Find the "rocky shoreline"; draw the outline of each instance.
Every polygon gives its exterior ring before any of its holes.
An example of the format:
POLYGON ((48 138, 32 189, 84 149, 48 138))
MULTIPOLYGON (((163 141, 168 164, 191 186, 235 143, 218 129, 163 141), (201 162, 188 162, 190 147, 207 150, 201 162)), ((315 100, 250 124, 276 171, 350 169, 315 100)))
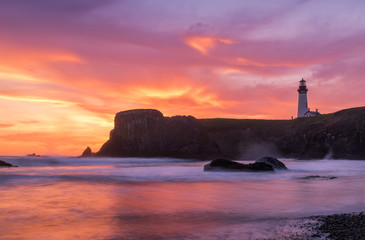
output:
POLYGON ((290 234, 281 239, 303 239, 326 240, 361 240, 365 239, 365 214, 362 212, 359 213, 352 213, 340 214, 326 215, 314 216, 292 220, 288 220, 284 223, 289 228, 293 230, 290 234))
POLYGON ((341 240, 349 239, 354 240, 361 240, 365 239, 365 214, 362 212, 358 213, 342 214, 337 214, 325 216, 317 216, 311 217, 321 223, 320 226, 315 226, 315 230, 317 231, 317 235, 320 236, 326 233, 326 239, 341 240))
POLYGON ((365 215, 358 212, 355 213, 327 215, 304 217, 259 219, 232 225, 220 226, 205 233, 203 238, 199 234, 198 236, 192 235, 189 239, 220 239, 234 240, 238 239, 271 240, 361 240, 365 239, 364 233, 365 233, 364 219, 365 215))

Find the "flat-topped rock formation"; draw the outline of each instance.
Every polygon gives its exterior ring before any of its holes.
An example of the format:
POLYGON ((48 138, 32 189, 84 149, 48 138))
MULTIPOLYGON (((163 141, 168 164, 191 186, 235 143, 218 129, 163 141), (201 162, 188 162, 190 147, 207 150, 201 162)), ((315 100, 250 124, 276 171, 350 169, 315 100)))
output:
POLYGON ((204 159, 219 155, 219 148, 215 141, 210 138, 205 128, 199 120, 191 116, 184 116, 164 117, 162 113, 157 110, 151 109, 139 109, 120 112, 116 114, 114 122, 114 128, 110 134, 110 138, 102 147, 96 155, 101 156, 126 157, 168 157, 185 158, 204 159))
POLYGON ((243 119, 197 119, 191 116, 164 117, 158 110, 150 109, 130 110, 117 113, 115 117, 115 126, 110 134, 110 138, 95 156, 134 157, 168 157, 206 159, 226 158, 231 159, 258 159, 264 156, 273 156, 287 158, 314 159, 332 158, 337 159, 365 159, 365 107, 342 110, 331 114, 325 114, 314 117, 289 120, 265 120, 243 119))

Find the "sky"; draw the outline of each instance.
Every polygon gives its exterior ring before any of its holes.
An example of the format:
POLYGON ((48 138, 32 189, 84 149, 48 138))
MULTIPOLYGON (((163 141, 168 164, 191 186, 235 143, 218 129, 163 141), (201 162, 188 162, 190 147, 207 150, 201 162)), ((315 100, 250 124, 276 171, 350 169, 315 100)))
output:
POLYGON ((32 153, 47 155, 79 155, 88 145, 96 152, 108 138, 116 112, 132 109, 151 108, 160 110, 165 116, 190 115, 200 118, 231 118, 288 119, 297 114, 298 84, 303 77, 308 82, 308 104, 312 111, 318 108, 321 113, 330 113, 346 108, 363 106, 365 101, 365 82, 363 78, 365 70, 365 1, 359 0, 206 0, 41 0, 0 0, 0 155, 21 155, 32 153))

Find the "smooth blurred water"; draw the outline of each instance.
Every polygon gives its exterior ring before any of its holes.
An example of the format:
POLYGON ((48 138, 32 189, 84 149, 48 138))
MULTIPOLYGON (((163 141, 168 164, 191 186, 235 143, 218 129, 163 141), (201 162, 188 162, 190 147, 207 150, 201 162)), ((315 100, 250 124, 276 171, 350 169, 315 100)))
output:
POLYGON ((233 239, 275 238, 283 233, 270 229, 270 225, 284 218, 292 218, 323 214, 365 211, 365 161, 331 160, 282 160, 288 167, 289 171, 278 171, 274 173, 204 172, 203 167, 206 162, 201 162, 177 159, 111 158, 13 157, 1 157, 1 159, 20 167, 17 168, 0 168, 0 239, 233 239))

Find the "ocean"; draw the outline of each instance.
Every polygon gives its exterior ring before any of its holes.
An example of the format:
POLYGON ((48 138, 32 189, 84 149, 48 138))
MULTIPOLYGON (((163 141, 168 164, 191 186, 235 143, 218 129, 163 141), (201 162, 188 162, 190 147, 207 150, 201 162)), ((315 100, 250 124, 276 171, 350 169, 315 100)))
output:
POLYGON ((289 220, 316 215, 365 211, 365 161, 335 160, 304 160, 280 159, 290 169, 268 173, 226 172, 204 172, 203 167, 207 162, 189 160, 161 158, 80 158, 58 157, 0 157, 0 159, 20 167, 17 168, 0 168, 0 239, 55 239, 185 239, 280 239, 291 235, 295 227, 287 224, 289 220))

